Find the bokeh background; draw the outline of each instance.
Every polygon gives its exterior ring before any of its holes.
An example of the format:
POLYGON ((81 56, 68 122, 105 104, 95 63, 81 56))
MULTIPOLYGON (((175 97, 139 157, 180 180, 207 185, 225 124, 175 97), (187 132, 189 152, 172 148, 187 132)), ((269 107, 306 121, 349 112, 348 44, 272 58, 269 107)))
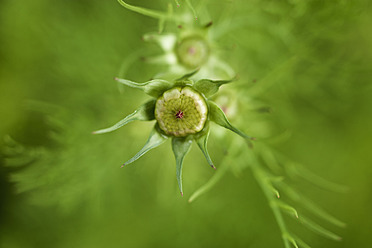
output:
MULTIPOLYGON (((144 47, 157 51, 155 47, 140 41, 143 34, 157 29, 157 21, 126 10, 115 1, 64 0, 60 1, 41 0, 27 1, 0 0, 0 134, 1 140, 0 165, 0 246, 5 248, 22 247, 173 247, 284 247, 279 229, 267 202, 249 168, 236 169, 245 162, 239 154, 225 154, 233 146, 232 135, 216 127, 211 135, 209 148, 217 166, 225 160, 225 166, 235 168, 227 172, 212 189, 191 204, 187 201, 193 192, 206 183, 214 174, 205 161, 200 151, 194 146, 184 163, 184 198, 179 195, 176 181, 174 160, 169 141, 125 169, 120 169, 120 164, 137 152, 146 140, 153 123, 132 123, 116 132, 100 136, 91 136, 91 131, 111 125, 149 98, 139 91, 118 87, 112 78, 117 75, 126 58, 144 47)), ((216 26, 227 21, 232 29, 218 43, 225 51, 225 60, 239 73, 240 81, 225 88, 240 92, 237 102, 242 105, 253 102, 271 109, 270 113, 245 110, 243 105, 232 118, 239 128, 264 139, 268 136, 286 136, 271 146, 316 174, 348 187, 348 191, 341 193, 323 190, 299 178, 289 178, 292 186, 348 225, 343 229, 318 221, 342 237, 342 241, 336 242, 317 235, 290 219, 286 219, 288 226, 314 247, 370 247, 372 240, 372 166, 371 142, 372 138, 372 14, 370 1, 274 0, 213 0, 207 1, 192 1, 197 6, 202 3, 208 5, 209 17, 200 16, 198 21, 206 23, 212 20, 216 26)), ((147 65, 138 59, 131 65, 125 77, 138 81, 149 79, 156 73, 157 67, 147 65)), ((173 1, 140 0, 127 2, 163 11, 169 3, 176 5, 173 1)))

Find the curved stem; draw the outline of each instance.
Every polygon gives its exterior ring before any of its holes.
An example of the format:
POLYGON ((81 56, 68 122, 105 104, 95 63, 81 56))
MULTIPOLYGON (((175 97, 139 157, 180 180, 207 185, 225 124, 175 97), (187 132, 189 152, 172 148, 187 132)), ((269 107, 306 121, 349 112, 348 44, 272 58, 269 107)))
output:
POLYGON ((157 11, 136 6, 135 6, 128 4, 122 0, 118 0, 119 4, 126 8, 130 10, 144 15, 150 17, 161 20, 163 20, 178 19, 174 16, 169 16, 169 14, 158 11, 157 11))

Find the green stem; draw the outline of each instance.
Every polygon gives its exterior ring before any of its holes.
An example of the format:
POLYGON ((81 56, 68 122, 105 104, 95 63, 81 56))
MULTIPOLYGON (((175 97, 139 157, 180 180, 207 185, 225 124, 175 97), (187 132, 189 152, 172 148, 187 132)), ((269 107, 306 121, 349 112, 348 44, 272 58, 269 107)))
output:
POLYGON ((169 16, 169 14, 158 11, 153 10, 135 6, 126 3, 122 0, 118 0, 119 4, 126 8, 130 10, 144 15, 150 17, 161 20, 177 19, 175 17, 169 16))
MULTIPOLYGON (((291 248, 287 235, 289 235, 289 233, 286 226, 281 212, 277 204, 272 204, 274 199, 273 198, 272 190, 271 190, 269 186, 266 182, 266 179, 265 172, 261 169, 257 159, 252 159, 255 161, 251 166, 252 171, 255 178, 263 192, 266 198, 269 203, 271 209, 278 224, 280 230, 282 234, 282 238, 284 243, 285 248, 291 248)), ((254 156, 253 152, 249 155, 254 156)))

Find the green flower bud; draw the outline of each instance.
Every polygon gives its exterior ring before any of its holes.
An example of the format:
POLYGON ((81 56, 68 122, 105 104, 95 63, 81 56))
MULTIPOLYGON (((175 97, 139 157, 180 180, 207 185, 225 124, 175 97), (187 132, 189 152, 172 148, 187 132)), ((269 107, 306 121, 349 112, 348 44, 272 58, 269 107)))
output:
POLYGON ((206 42, 202 37, 196 36, 190 36, 192 37, 187 37, 180 41, 177 45, 175 49, 176 49, 176 54, 179 61, 182 64, 186 67, 193 69, 199 67, 205 63, 207 61, 209 53, 209 48, 206 42))
POLYGON ((183 137, 187 135, 196 133, 202 130, 206 122, 207 118, 208 108, 204 97, 190 87, 177 87, 167 91, 160 97, 156 100, 155 117, 161 129, 168 135, 179 137, 183 137))

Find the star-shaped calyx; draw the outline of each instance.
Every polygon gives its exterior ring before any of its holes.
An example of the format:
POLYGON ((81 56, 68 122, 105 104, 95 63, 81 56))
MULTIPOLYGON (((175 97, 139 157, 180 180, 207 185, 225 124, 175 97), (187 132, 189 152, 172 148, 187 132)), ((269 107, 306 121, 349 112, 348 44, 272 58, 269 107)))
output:
POLYGON ((146 121, 156 120, 156 123, 144 147, 123 165, 127 165, 133 162, 149 151, 165 142, 168 138, 172 138, 172 147, 176 161, 176 171, 179 188, 183 196, 182 181, 182 169, 184 157, 188 152, 193 140, 197 143, 210 166, 215 169, 214 164, 211 159, 207 149, 207 144, 210 131, 210 121, 211 121, 236 133, 250 142, 253 138, 245 134, 230 124, 222 110, 212 101, 209 98, 217 92, 220 86, 233 81, 231 80, 213 80, 203 79, 195 82, 189 78, 197 72, 195 71, 171 82, 164 80, 156 79, 142 83, 138 83, 124 79, 115 78, 116 81, 127 86, 140 89, 154 98, 141 106, 135 111, 111 127, 93 132, 95 134, 107 133, 115 130, 135 120, 146 121))

